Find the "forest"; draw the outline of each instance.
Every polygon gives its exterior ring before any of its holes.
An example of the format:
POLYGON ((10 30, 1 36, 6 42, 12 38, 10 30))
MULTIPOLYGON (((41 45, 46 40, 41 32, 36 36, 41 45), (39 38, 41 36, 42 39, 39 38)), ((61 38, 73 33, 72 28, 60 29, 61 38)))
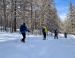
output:
POLYGON ((48 31, 52 32, 56 29, 60 32, 62 33, 65 32, 73 34, 75 34, 75 22, 74 24, 75 20, 75 5, 71 3, 71 0, 70 2, 68 8, 69 6, 69 10, 64 22, 62 22, 58 14, 57 13, 56 4, 55 6, 55 1, 53 0, 0 0, 0 30, 3 31, 17 32, 19 28, 22 23, 26 23, 26 24, 31 31, 32 32, 36 31, 34 30, 40 31, 43 26, 47 27, 48 31))

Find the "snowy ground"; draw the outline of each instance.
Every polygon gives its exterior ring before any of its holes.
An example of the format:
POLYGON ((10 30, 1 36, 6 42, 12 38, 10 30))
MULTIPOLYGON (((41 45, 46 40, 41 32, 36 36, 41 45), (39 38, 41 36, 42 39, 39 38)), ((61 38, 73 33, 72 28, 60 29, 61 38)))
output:
POLYGON ((47 36, 47 40, 41 40, 43 39, 42 36, 43 35, 27 35, 26 42, 27 43, 21 43, 20 40, 22 38, 21 34, 17 33, 12 33, 0 32, 0 58, 75 58, 75 36, 73 35, 68 35, 68 38, 65 39, 62 33, 61 35, 60 33, 59 38, 60 39, 53 39, 53 36, 47 36))

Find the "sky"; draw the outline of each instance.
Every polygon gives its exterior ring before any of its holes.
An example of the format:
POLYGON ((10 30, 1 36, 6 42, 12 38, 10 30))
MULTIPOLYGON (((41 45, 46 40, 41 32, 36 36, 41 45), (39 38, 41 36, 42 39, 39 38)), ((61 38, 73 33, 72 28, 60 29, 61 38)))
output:
MULTIPOLYGON (((67 14, 68 14, 69 10, 69 8, 70 0, 55 0, 55 4, 57 11, 58 14, 62 21, 64 21, 67 14)), ((75 4, 75 0, 71 0, 72 3, 75 4)))

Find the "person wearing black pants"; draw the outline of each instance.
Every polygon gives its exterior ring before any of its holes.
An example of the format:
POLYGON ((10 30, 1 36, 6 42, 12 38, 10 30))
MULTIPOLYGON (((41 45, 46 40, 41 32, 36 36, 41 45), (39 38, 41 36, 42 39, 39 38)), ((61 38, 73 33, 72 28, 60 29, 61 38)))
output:
POLYGON ((22 33, 23 38, 20 40, 23 42, 25 42, 26 34, 24 33, 22 33))
POLYGON ((46 40, 46 32, 44 26, 42 29, 43 36, 43 40, 46 40))
POLYGON ((58 39, 58 33, 57 29, 55 30, 54 31, 54 39, 58 39))
POLYGON ((67 37, 67 33, 65 31, 64 36, 66 39, 67 37))
POLYGON ((26 37, 26 33, 27 31, 30 32, 27 27, 25 23, 23 23, 20 27, 20 31, 23 37, 21 40, 23 42, 25 42, 26 37))

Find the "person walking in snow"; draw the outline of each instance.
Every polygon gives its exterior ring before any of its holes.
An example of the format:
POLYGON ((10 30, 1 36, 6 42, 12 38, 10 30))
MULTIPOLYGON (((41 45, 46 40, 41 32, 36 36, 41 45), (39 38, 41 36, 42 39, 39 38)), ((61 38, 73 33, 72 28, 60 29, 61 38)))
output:
POLYGON ((30 32, 27 27, 25 23, 23 23, 20 27, 20 31, 23 37, 21 40, 23 42, 25 42, 26 37, 26 33, 27 31, 30 32))
POLYGON ((64 36, 66 39, 67 37, 67 33, 65 31, 64 36))
POLYGON ((54 39, 58 39, 58 32, 56 28, 54 31, 54 39))
POLYGON ((43 36, 43 40, 46 40, 46 28, 44 26, 42 29, 43 36))

